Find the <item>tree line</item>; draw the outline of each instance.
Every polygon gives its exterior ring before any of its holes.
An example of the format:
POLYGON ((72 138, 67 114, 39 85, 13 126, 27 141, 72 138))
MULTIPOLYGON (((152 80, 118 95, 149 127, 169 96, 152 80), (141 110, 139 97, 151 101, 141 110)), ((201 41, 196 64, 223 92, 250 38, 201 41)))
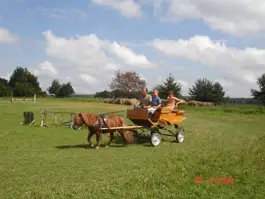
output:
MULTIPOLYGON (((189 95, 190 96, 186 97, 181 94, 182 88, 181 84, 177 82, 170 72, 168 77, 160 84, 156 85, 148 94, 152 94, 152 90, 157 89, 161 98, 166 99, 169 91, 173 91, 175 96, 181 98, 188 100, 193 100, 207 102, 212 102, 216 104, 226 103, 232 100, 230 98, 224 94, 226 94, 223 87, 219 82, 215 82, 211 81, 206 78, 199 79, 195 81, 194 85, 189 89, 189 95)), ((114 76, 109 86, 110 90, 105 90, 101 92, 97 92, 93 97, 100 98, 114 98, 118 97, 123 98, 138 98, 140 89, 147 86, 147 82, 143 79, 135 72, 126 72, 116 71, 114 76)), ((265 105, 265 73, 257 79, 258 90, 252 89, 250 91, 253 98, 252 102, 257 104, 261 103, 265 105)), ((247 103, 251 103, 248 98, 247 103)))
MULTIPOLYGON (((44 97, 48 95, 46 91, 44 91, 40 88, 40 84, 38 80, 38 77, 33 74, 26 68, 21 67, 17 67, 13 72, 9 80, 3 79, 5 78, 0 78, 0 97, 3 97, 10 96, 12 92, 12 95, 18 97, 31 97, 35 94, 38 96, 44 97)), ((67 97, 75 93, 70 82, 69 82, 65 84, 60 84, 58 80, 53 80, 52 84, 51 85, 48 89, 49 94, 58 97, 67 97)))
MULTIPOLYGON (((58 80, 54 79, 51 83, 51 85, 45 92, 40 88, 40 84, 38 80, 38 77, 31 73, 27 68, 17 67, 13 72, 9 80, 0 77, 0 97, 9 96, 12 91, 13 96, 22 97, 31 97, 35 94, 39 96, 48 96, 47 92, 56 97, 68 97, 76 93, 75 92, 70 82, 61 84, 58 80)), ((224 94, 226 94, 222 85, 218 82, 211 81, 206 78, 199 79, 195 81, 191 88, 189 88, 189 97, 182 96, 182 87, 170 73, 168 77, 149 91, 149 94, 152 94, 152 90, 155 89, 159 90, 159 94, 162 99, 166 98, 170 90, 174 91, 174 96, 188 100, 194 100, 208 102, 212 102, 218 104, 227 102, 232 100, 224 94)), ((136 73, 131 71, 123 72, 119 71, 115 71, 114 77, 109 85, 109 90, 104 90, 104 91, 95 93, 94 98, 138 98, 140 93, 139 92, 143 87, 147 87, 147 82, 136 73)), ((252 89, 250 91, 253 100, 261 103, 265 105, 265 73, 257 79, 258 90, 252 89)))

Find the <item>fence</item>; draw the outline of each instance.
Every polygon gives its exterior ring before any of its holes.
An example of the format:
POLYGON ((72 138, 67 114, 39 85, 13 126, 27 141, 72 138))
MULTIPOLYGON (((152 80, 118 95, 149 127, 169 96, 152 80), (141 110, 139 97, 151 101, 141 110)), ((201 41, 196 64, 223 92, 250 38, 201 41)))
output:
POLYGON ((60 112, 48 111, 44 109, 42 109, 41 112, 41 122, 40 126, 42 127, 44 126, 48 127, 49 125, 56 126, 64 126, 72 128, 73 126, 73 121, 74 115, 77 113, 71 112, 60 112), (53 120, 49 122, 50 119, 52 119, 53 120))
POLYGON ((11 99, 10 97, 11 104, 15 101, 24 101, 22 102, 29 101, 33 101, 34 105, 35 104, 37 99, 36 98, 36 94, 34 94, 33 98, 14 98, 12 92, 11 94, 11 99))

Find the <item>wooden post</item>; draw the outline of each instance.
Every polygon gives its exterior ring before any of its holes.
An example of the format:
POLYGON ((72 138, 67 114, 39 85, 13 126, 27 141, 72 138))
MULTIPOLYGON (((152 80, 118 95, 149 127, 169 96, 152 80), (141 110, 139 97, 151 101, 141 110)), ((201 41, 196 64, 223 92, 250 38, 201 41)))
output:
POLYGON ((36 101, 36 94, 34 94, 34 99, 33 97, 34 103, 35 105, 36 101))
POLYGON ((11 99, 10 100, 12 105, 13 97, 13 92, 11 92, 11 99))

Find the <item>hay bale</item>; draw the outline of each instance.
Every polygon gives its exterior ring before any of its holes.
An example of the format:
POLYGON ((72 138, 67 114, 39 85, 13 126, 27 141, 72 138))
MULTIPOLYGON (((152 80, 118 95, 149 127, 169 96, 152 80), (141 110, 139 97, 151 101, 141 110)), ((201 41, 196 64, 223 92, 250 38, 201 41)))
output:
POLYGON ((204 106, 204 102, 199 101, 195 101, 197 102, 197 105, 202 106, 204 106))
POLYGON ((110 103, 111 99, 106 99, 105 98, 104 103, 110 103))
POLYGON ((124 104, 127 105, 132 105, 132 102, 129 100, 125 100, 124 104))
POLYGON ((125 103, 127 99, 120 99, 120 103, 121 105, 125 105, 125 103))
POLYGON ((196 101, 194 100, 189 101, 187 102, 188 106, 197 106, 198 105, 196 101))

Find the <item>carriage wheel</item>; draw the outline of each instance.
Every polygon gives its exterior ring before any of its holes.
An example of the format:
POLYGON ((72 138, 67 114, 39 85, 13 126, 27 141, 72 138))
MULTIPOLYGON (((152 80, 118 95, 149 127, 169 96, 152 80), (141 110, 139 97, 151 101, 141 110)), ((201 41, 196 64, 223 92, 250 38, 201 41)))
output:
POLYGON ((151 134, 151 145, 155 147, 159 145, 161 142, 161 137, 160 133, 155 132, 151 134))
POLYGON ((176 135, 176 140, 178 143, 182 143, 184 140, 184 132, 181 128, 181 131, 180 129, 176 135))

